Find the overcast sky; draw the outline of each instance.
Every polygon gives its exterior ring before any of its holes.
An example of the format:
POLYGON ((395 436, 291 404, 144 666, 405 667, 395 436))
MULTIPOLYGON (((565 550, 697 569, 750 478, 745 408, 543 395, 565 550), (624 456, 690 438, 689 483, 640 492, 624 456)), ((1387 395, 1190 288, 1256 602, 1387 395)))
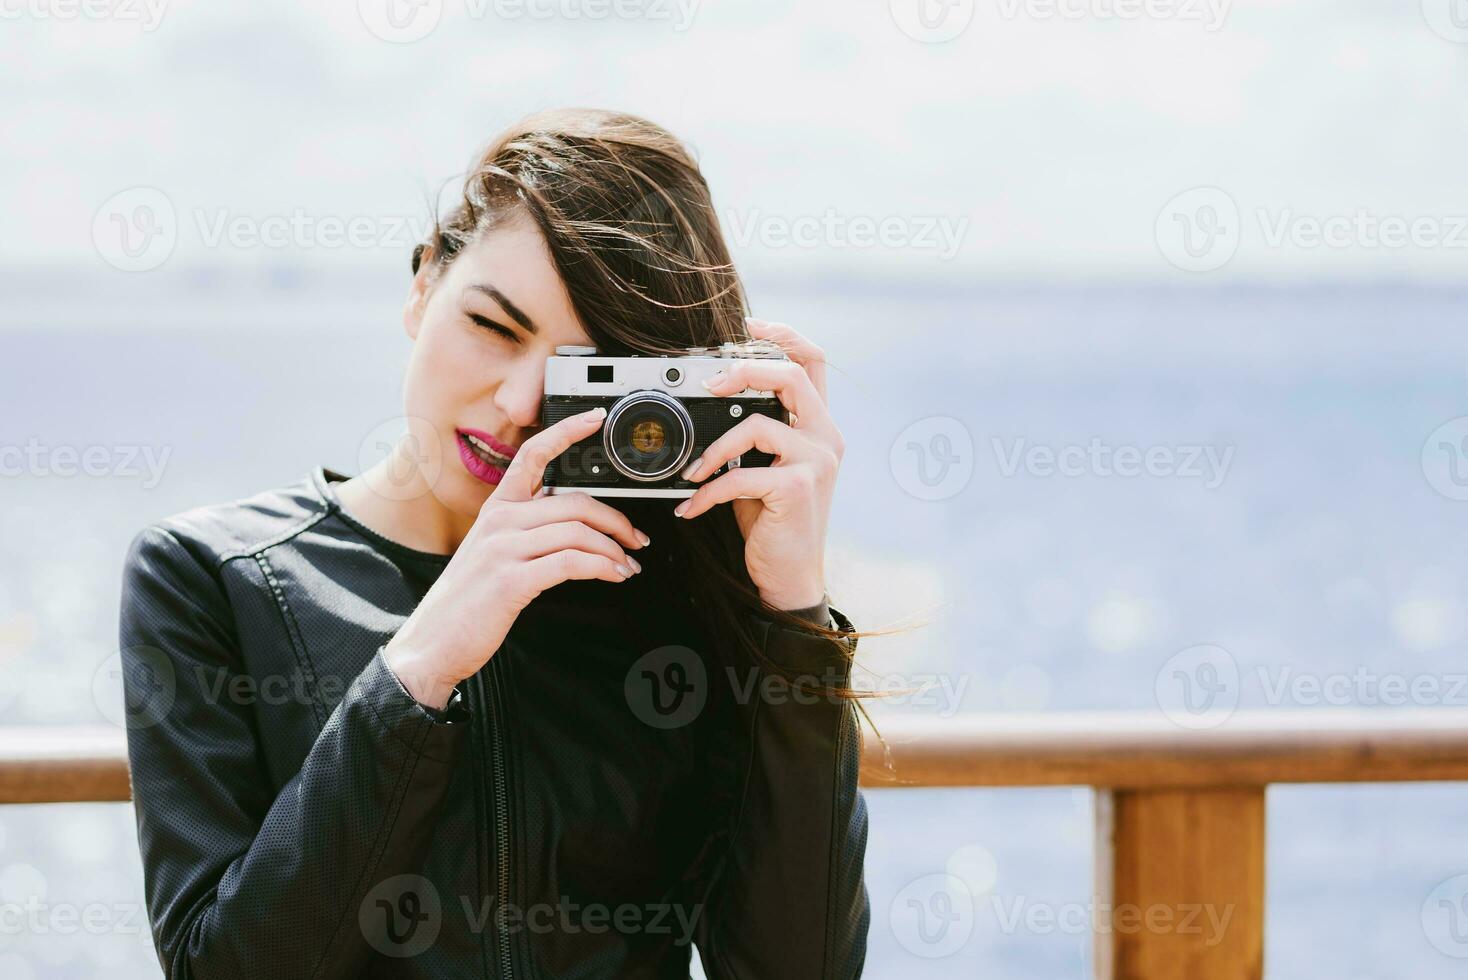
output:
POLYGON ((1468 264, 1468 1, 1456 0, 925 0, 686 0, 356 0, 327 4, 250 0, 0 0, 0 111, 5 149, 0 158, 0 258, 13 271, 36 262, 97 272, 294 263, 402 268, 429 189, 459 171, 497 128, 533 108, 569 103, 625 108, 667 125, 697 148, 737 255, 751 267, 969 280, 1060 279, 1460 278, 1468 264), (116 239, 153 229, 162 245, 131 257, 116 239), (356 245, 334 238, 356 218, 356 245))

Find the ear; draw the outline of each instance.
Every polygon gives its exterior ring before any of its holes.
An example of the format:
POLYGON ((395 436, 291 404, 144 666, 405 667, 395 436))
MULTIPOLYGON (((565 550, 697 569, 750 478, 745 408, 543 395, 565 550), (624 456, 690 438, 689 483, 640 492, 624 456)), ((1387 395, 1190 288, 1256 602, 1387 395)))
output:
POLYGON ((403 324, 406 332, 410 339, 416 341, 430 292, 430 277, 433 266, 433 255, 431 246, 425 246, 421 254, 418 269, 413 278, 403 311, 403 324))

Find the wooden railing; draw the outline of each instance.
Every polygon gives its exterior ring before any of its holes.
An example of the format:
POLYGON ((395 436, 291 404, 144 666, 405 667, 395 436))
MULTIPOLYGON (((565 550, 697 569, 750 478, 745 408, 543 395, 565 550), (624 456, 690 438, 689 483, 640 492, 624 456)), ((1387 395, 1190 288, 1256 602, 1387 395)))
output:
MULTIPOLYGON (((1468 711, 1439 709, 1426 711, 1239 712, 1215 729, 1196 731, 1178 727, 1160 715, 1122 713, 960 716, 944 719, 890 716, 878 720, 886 745, 869 735, 864 746, 863 783, 869 788, 1091 786, 1097 793, 1095 893, 1098 907, 1177 910, 1201 906, 1227 911, 1227 930, 1221 942, 1207 930, 1164 928, 1105 929, 1096 931, 1096 976, 1105 980, 1259 980, 1263 970, 1265 859, 1265 791, 1268 784, 1468 780, 1468 711)), ((115 729, 0 729, 0 803, 126 801, 129 795, 123 735, 115 729)))
POLYGON ((1213 730, 1188 730, 1159 715, 1113 713, 908 719, 880 726, 891 752, 870 737, 865 745, 864 780, 868 786, 1092 786, 1097 793, 1094 897, 1097 907, 1138 912, 1161 909, 1175 926, 1185 911, 1202 906, 1228 919, 1222 942, 1207 929, 1116 928, 1096 932, 1095 973, 1102 980, 1259 980, 1263 973, 1265 869, 1265 791, 1268 784, 1468 780, 1468 711, 1443 709, 1426 711, 1239 712, 1213 730))

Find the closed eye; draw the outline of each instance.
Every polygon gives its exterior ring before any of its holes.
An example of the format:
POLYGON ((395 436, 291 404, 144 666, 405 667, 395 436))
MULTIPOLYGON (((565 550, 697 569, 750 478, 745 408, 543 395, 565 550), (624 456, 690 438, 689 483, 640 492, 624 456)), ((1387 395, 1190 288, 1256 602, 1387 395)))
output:
POLYGON ((478 326, 518 343, 519 339, 514 331, 486 317, 476 313, 468 312, 467 317, 478 326))

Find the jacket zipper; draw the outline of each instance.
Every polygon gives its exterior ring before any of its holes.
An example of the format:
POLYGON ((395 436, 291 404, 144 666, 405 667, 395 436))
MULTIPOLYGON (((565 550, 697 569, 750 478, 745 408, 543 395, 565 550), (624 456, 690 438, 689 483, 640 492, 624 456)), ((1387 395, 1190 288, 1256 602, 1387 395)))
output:
MULTIPOLYGON (((502 910, 508 906, 510 886, 510 858, 509 807, 502 710, 504 701, 498 667, 493 658, 484 670, 474 678, 484 678, 478 688, 478 709, 486 720, 491 766, 491 794, 494 813, 495 877, 496 888, 495 909, 502 910)), ((497 931, 497 948, 499 963, 499 977, 508 980, 512 977, 512 953, 510 932, 502 928, 497 931)))

